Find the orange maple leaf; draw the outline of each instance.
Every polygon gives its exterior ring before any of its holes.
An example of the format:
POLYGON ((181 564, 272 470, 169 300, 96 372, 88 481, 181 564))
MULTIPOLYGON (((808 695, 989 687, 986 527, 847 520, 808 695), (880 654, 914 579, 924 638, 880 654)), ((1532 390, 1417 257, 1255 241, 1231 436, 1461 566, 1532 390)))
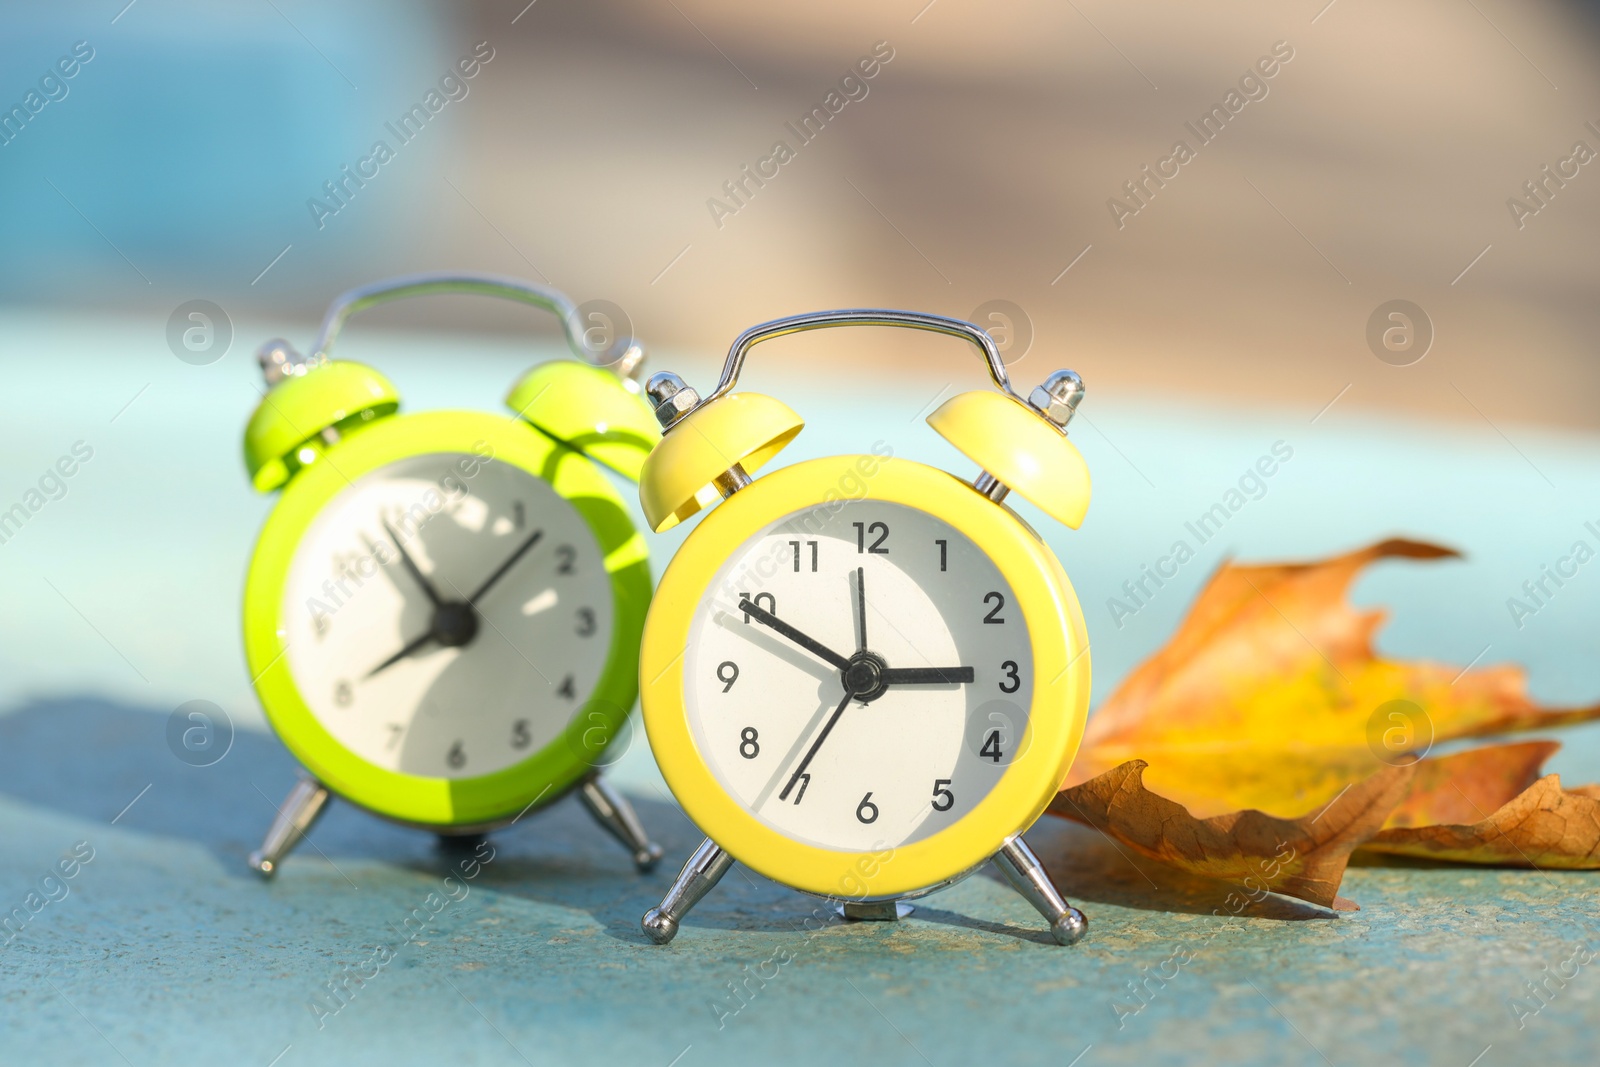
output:
POLYGON ((1351 607, 1345 595, 1356 574, 1376 560, 1393 557, 1427 560, 1455 557, 1454 550, 1416 541, 1392 540, 1309 564, 1223 565, 1207 584, 1167 646, 1136 668, 1090 719, 1084 744, 1052 811, 1099 827, 1146 855, 1203 874, 1234 875, 1275 854, 1231 831, 1254 817, 1278 821, 1284 834, 1299 829, 1316 871, 1281 863, 1270 888, 1331 906, 1350 850, 1369 842, 1383 850, 1486 863, 1513 863, 1514 845, 1530 848, 1527 865, 1600 867, 1600 800, 1582 788, 1571 792, 1532 778, 1551 747, 1466 759, 1419 760, 1434 744, 1472 737, 1560 726, 1600 717, 1600 707, 1546 710, 1528 698, 1523 670, 1507 665, 1465 670, 1441 663, 1387 660, 1374 652, 1373 639, 1387 613, 1351 607), (1448 788, 1483 808, 1469 823, 1442 793, 1448 788), (1558 812, 1561 823, 1592 829, 1568 834, 1539 813, 1558 812), (1394 824, 1397 811, 1416 821, 1394 824))

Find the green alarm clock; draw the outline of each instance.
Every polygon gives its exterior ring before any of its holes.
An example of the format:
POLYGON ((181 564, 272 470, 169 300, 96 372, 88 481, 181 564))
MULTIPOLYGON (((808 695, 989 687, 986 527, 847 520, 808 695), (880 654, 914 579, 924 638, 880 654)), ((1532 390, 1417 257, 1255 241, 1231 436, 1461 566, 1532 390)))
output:
POLYGON ((644 350, 622 331, 585 322, 564 294, 520 280, 476 274, 423 274, 391 279, 345 293, 331 304, 309 357, 276 340, 257 352, 268 387, 247 426, 243 451, 255 490, 281 493, 259 535, 242 599, 245 648, 253 683, 272 727, 305 769, 249 865, 271 877, 335 794, 376 815, 449 838, 476 838, 576 790, 603 827, 627 847, 640 871, 652 868, 660 856, 627 800, 599 777, 637 697, 640 635, 652 589, 645 543, 601 466, 634 480, 660 433, 635 380, 644 350), (370 366, 328 357, 347 318, 377 303, 421 294, 464 292, 505 297, 560 315, 575 359, 547 362, 526 373, 507 396, 511 418, 463 410, 400 414, 400 395, 384 376, 370 366))

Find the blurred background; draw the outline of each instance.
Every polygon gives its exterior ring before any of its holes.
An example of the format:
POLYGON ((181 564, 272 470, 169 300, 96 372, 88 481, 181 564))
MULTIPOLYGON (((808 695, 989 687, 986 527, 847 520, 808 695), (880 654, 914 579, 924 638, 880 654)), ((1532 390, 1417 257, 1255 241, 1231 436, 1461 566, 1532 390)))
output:
MULTIPOLYGON (((1506 201, 1568 156, 1579 139, 1600 151, 1600 80, 1593 9, 1575 4, 1426 0, 1397 7, 1363 0, 1116 5, 1090 0, 981 5, 952 0, 790 6, 690 0, 260 3, 108 2, 5 6, 0 100, 11 107, 80 39, 95 55, 0 153, 0 298, 16 307, 143 316, 200 297, 233 315, 306 328, 334 292, 388 273, 442 267, 498 269, 620 304, 653 347, 716 355, 742 327, 776 315, 831 306, 900 305, 965 316, 992 299, 1021 307, 1034 335, 1023 376, 1071 362, 1097 387, 1138 387, 1188 399, 1269 399, 1316 409, 1351 382, 1341 405, 1481 422, 1451 380, 1491 417, 1579 427, 1595 426, 1598 177, 1585 168, 1519 229, 1506 201), (1438 332, 1430 357, 1402 374, 1370 358, 1364 328, 1373 309, 1395 297, 1420 304, 1438 332), (1209 146, 1187 132, 1280 40, 1293 55, 1209 146), (494 57, 404 146, 387 130, 482 41, 494 57), (789 132, 877 45, 890 59, 809 144, 789 132), (1108 203, 1184 139, 1197 156, 1119 228, 1108 203), (340 208, 323 187, 388 141, 395 155, 340 208), (783 140, 795 156, 740 206, 722 187, 770 155, 783 140), (313 197, 338 213, 316 218, 313 197)), ((465 332, 528 330, 519 311, 440 300, 393 313, 392 322, 465 332)), ((828 336, 805 355, 858 369, 861 354, 911 361, 932 350, 924 339, 828 336)))
MULTIPOLYGON (((1600 161, 1600 0, 899 1, 784 4, 719 0, 0 1, 0 656, 0 914, 24 900, 67 842, 89 838, 105 857, 12 946, 0 992, 9 1057, 46 1063, 405 1063, 434 1045, 454 1063, 508 1062, 507 1043, 562 1062, 767 1062, 783 1048, 835 1048, 838 1061, 1024 1060, 1144 1063, 1193 1058, 1279 1063, 1326 1047, 1338 1062, 1568 1062, 1592 1035, 1581 982, 1520 1037, 1501 1005, 1568 956, 1558 937, 1593 938, 1591 896, 1552 876, 1390 866, 1353 871, 1365 913, 1331 922, 1231 920, 1204 970, 1119 1039, 1110 1001, 1195 934, 1228 886, 1169 888, 1096 837, 1048 820, 1029 834, 1099 931, 1069 956, 1013 937, 1036 923, 1022 901, 989 877, 970 878, 903 932, 843 931, 725 1036, 704 1006, 785 943, 798 896, 730 875, 668 956, 640 945, 636 919, 701 836, 674 808, 639 730, 610 772, 669 848, 660 873, 640 881, 568 800, 494 839, 507 852, 476 898, 326 1034, 304 998, 427 895, 438 876, 432 840, 339 805, 271 887, 244 866, 296 771, 259 711, 240 643, 244 571, 273 499, 251 491, 239 446, 263 387, 253 351, 274 336, 308 349, 327 303, 345 289, 409 271, 470 270, 517 275, 611 307, 665 368, 706 390, 739 331, 776 316, 834 307, 895 306, 974 319, 993 332, 1020 390, 1069 365, 1089 384, 1071 433, 1094 473, 1094 504, 1076 532, 1010 497, 1072 575, 1090 629, 1096 702, 1170 637, 1198 589, 1224 560, 1311 559, 1398 535, 1446 543, 1464 559, 1383 564, 1359 580, 1353 599, 1391 611, 1379 650, 1459 665, 1521 663, 1536 698, 1557 705, 1595 702, 1600 564, 1589 562, 1520 616, 1512 605, 1580 542, 1600 550, 1600 161), (191 700, 214 702, 239 730, 223 761, 193 767, 167 731, 191 700), (1127 590, 1182 540, 1195 556, 1153 593, 1127 590), (1230 495, 1244 501, 1203 544, 1188 525, 1230 495)), ((780 461, 869 449, 974 474, 922 420, 943 397, 988 385, 969 347, 932 335, 855 329, 793 336, 758 349, 740 385, 782 397, 808 424, 780 461)), ((433 296, 368 311, 340 337, 337 354, 381 368, 411 411, 450 407, 505 413, 504 393, 531 364, 566 355, 556 323, 528 308, 467 296, 433 296)), ((1567 731, 1550 768, 1568 784, 1600 780, 1600 725, 1567 731)), ((658 575, 686 532, 647 539, 658 575)))
MULTIPOLYGON (((204 695, 252 715, 237 639, 238 592, 254 533, 271 502, 248 492, 237 442, 259 390, 252 350, 275 334, 307 346, 326 302, 343 289, 399 272, 453 268, 511 273, 617 306, 663 367, 705 383, 740 329, 778 315, 839 306, 898 306, 978 319, 995 333, 1023 390, 1060 365, 1078 368, 1090 386, 1076 435, 1095 469, 1097 504, 1078 535, 1038 524, 1069 563, 1096 635, 1097 693, 1162 641, 1209 570, 1229 554, 1311 556, 1398 532, 1438 538, 1469 551, 1469 564, 1405 569, 1462 634, 1396 624, 1388 637, 1463 663, 1482 647, 1533 663, 1571 653, 1596 597, 1574 592, 1519 630, 1504 601, 1580 535, 1596 451, 1600 174, 1574 146, 1600 149, 1600 70, 1593 5, 1468 0, 1108 4, 1100 0, 979 5, 956 0, 790 6, 685 0, 207 4, 184 0, 39 5, 7 4, 0 16, 0 344, 7 380, 5 506, 80 438, 97 450, 69 490, 0 548, 0 590, 37 610, 0 624, 0 692, 114 691, 157 705, 204 695), (1300 457, 1147 612, 1115 621, 1108 600, 1279 439, 1300 457), (171 339, 177 308, 210 300, 224 316, 194 351, 171 339)), ((885 331, 832 331, 764 346, 744 384, 786 397, 813 422, 796 456, 890 443, 898 453, 967 469, 919 421, 937 398, 984 381, 957 341, 885 331)), ((411 407, 496 407, 522 368, 561 352, 555 324, 524 308, 465 297, 434 297, 370 311, 340 346, 393 376, 411 407)), ((1577 698, 1589 680, 1536 671, 1536 682, 1577 698)), ((656 540, 658 568, 676 541, 656 540)))

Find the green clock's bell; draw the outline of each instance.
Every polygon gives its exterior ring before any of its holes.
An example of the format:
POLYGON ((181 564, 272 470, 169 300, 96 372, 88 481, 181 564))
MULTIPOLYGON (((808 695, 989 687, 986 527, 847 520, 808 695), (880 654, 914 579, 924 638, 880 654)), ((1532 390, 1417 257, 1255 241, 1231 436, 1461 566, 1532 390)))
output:
POLYGON ((270 390, 251 417, 244 438, 245 463, 255 489, 265 493, 282 487, 299 469, 311 463, 345 435, 399 409, 399 394, 385 376, 370 367, 354 362, 302 357, 285 340, 275 339, 258 348, 257 357, 270 390))

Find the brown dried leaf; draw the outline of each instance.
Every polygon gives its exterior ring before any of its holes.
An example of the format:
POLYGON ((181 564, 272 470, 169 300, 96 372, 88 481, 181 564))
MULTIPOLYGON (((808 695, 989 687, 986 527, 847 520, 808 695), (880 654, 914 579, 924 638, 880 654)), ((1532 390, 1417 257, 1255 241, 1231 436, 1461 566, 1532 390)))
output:
POLYGON ((1375 833, 1394 806, 1405 796, 1415 772, 1415 765, 1388 768, 1348 788, 1329 804, 1298 818, 1283 819, 1250 809, 1198 820, 1180 805, 1147 790, 1142 780, 1146 763, 1133 759, 1086 782, 1064 789, 1051 804, 1051 812, 1091 825, 1148 857, 1193 872, 1243 886, 1249 891, 1282 893, 1338 910, 1355 910, 1357 905, 1336 895, 1350 853, 1375 833))
POLYGON ((1409 795, 1388 819, 1384 829, 1362 847, 1373 851, 1452 861, 1504 866, 1564 869, 1600 869, 1600 786, 1583 786, 1564 792, 1557 775, 1538 776, 1538 770, 1559 745, 1550 741, 1488 747, 1421 762, 1409 795))
POLYGON ((1532 741, 1513 744, 1493 745, 1420 761, 1409 792, 1383 825, 1383 830, 1442 824, 1468 824, 1480 821, 1530 787, 1539 777, 1542 764, 1561 747, 1553 741, 1532 741))
POLYGON ((1511 664, 1464 670, 1447 664, 1383 659, 1373 649, 1373 638, 1388 614, 1382 610, 1357 610, 1345 598, 1348 587, 1368 565, 1390 557, 1440 561, 1458 554, 1438 545, 1394 539, 1317 562, 1260 565, 1224 564, 1198 595, 1188 615, 1166 646, 1135 669, 1092 716, 1067 783, 1079 783, 1133 758, 1150 763, 1149 786, 1202 816, 1252 808, 1281 815, 1308 810, 1405 755, 1434 742, 1564 725, 1600 717, 1600 706, 1546 710, 1527 696, 1524 672, 1511 664), (1411 742, 1392 748, 1372 723, 1379 707, 1399 699, 1420 710, 1411 742))
POLYGON ((1301 833, 1292 844, 1301 863, 1270 879, 1271 889, 1325 905, 1333 903, 1349 852, 1385 825, 1386 849, 1477 862, 1527 864, 1518 847, 1545 866, 1595 866, 1589 805, 1600 804, 1600 786, 1563 792, 1533 782, 1550 743, 1498 746, 1412 765, 1399 772, 1393 766, 1437 742, 1571 724, 1600 717, 1600 706, 1548 710, 1529 699, 1523 670, 1509 665, 1464 670, 1445 664, 1383 659, 1372 645, 1386 612, 1356 609, 1345 600, 1349 586, 1370 563, 1387 558, 1438 560, 1458 555, 1442 546, 1396 539, 1320 561, 1264 565, 1223 564, 1166 646, 1134 670, 1088 722, 1084 744, 1052 812, 1096 826, 1146 855, 1197 873, 1231 879, 1260 874, 1291 828, 1301 833), (1329 819, 1340 829, 1325 839, 1329 819))

